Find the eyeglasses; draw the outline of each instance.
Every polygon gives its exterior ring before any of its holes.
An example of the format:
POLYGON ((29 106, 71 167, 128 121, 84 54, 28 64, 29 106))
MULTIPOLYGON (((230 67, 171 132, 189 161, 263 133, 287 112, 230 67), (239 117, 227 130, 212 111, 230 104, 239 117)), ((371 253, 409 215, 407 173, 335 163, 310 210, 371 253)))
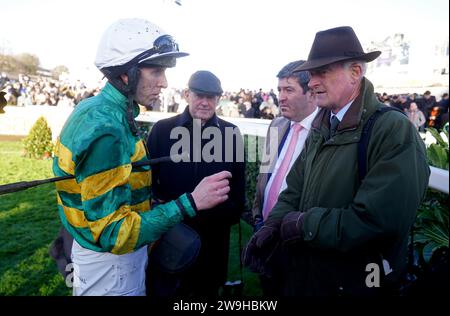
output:
POLYGON ((179 52, 179 47, 178 45, 172 36, 168 35, 162 35, 155 40, 152 48, 142 53, 135 57, 132 61, 137 61, 137 63, 140 63, 146 60, 150 57, 156 54, 162 54, 172 52, 179 52))

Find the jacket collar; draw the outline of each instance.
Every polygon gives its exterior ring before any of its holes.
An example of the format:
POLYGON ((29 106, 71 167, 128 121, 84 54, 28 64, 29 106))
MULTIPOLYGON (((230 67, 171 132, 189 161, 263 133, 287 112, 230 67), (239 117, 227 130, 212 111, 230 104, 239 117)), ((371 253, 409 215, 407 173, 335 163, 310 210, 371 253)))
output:
MULTIPOLYGON (((348 110, 343 119, 338 126, 337 131, 356 129, 360 124, 360 122, 370 116, 377 108, 373 85, 368 79, 364 77, 361 84, 360 92, 348 110)), ((322 108, 316 117, 311 126, 316 129, 320 129, 321 126, 325 126, 329 129, 330 124, 329 119, 331 110, 324 108, 322 108)))
MULTIPOLYGON (((121 109, 126 112, 126 110, 128 106, 128 100, 126 96, 124 95, 112 85, 108 82, 107 82, 103 89, 102 89, 100 94, 108 100, 115 104, 121 109)), ((134 117, 137 117, 139 114, 139 106, 134 101, 133 105, 133 109, 134 117)))
MULTIPOLYGON (((189 111, 189 106, 187 106, 184 111, 184 112, 179 115, 177 123, 178 123, 178 126, 186 126, 184 127, 192 126, 193 120, 193 119, 189 111)), ((205 123, 204 127, 212 126, 219 127, 220 127, 218 118, 216 114, 215 114, 205 123)))

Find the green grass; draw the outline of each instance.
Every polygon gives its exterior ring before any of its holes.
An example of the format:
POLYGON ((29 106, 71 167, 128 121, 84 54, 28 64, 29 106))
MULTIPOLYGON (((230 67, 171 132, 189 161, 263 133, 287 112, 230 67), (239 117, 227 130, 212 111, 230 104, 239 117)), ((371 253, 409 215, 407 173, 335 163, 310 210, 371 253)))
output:
MULTIPOLYGON (((50 184, 19 192, 2 195, 0 197, 0 295, 69 295, 71 291, 65 285, 63 278, 59 275, 55 263, 48 254, 48 248, 58 232, 60 224, 57 212, 54 184, 50 184)), ((0 184, 15 182, 24 180, 41 179, 52 176, 51 165, 51 160, 37 160, 21 157, 22 147, 21 142, 0 142, 0 151, 2 159, 0 161, 0 184)))
MULTIPOLYGON (((234 225, 231 230, 230 249, 229 261, 228 276, 228 280, 231 281, 239 280, 243 281, 244 285, 244 289, 243 294, 246 296, 261 296, 262 294, 259 278, 256 274, 251 272, 245 268, 243 268, 243 280, 241 280, 240 269, 239 267, 240 265, 239 256, 241 252, 239 249, 239 225, 234 225)), ((242 220, 241 221, 242 247, 245 247, 246 243, 252 234, 253 228, 242 220)))
POLYGON ((38 160, 26 158, 21 156, 23 149, 21 142, 13 141, 15 142, 0 142, 0 152, 1 156, 0 163, 0 184, 37 179, 52 177, 51 160, 38 160))
MULTIPOLYGON (((55 263, 48 253, 49 246, 58 233, 60 227, 60 223, 57 213, 55 191, 54 184, 48 184, 23 191, 4 195, 0 195, 0 296, 5 295, 54 295, 62 296, 71 295, 71 289, 66 286, 63 277, 59 274, 55 263)), ((21 142, 0 142, 0 184, 39 179, 52 177, 51 160, 38 160, 21 157, 22 149, 21 142)), ((229 268, 229 280, 240 280, 239 263, 238 227, 236 224, 232 229, 229 268)), ((261 295, 258 277, 244 269, 244 295, 261 295)), ((242 245, 243 247, 251 234, 251 227, 242 220, 242 245)))

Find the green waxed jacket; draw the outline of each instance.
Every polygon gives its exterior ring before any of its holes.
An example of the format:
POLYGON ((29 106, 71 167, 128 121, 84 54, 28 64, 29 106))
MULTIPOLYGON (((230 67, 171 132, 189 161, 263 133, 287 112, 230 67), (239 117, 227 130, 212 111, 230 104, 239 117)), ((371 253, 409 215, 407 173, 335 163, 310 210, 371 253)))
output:
POLYGON ((361 295, 370 290, 366 285, 367 263, 378 263, 382 274, 381 259, 387 259, 393 271, 388 277, 395 280, 404 272, 409 231, 414 221, 417 209, 427 188, 430 171, 427 162, 424 144, 414 127, 403 114, 393 111, 385 113, 378 119, 373 127, 367 151, 367 174, 361 184, 358 178, 357 146, 364 123, 382 104, 377 100, 371 82, 364 78, 360 94, 352 104, 338 127, 336 135, 328 140, 330 111, 322 108, 313 123, 311 132, 304 149, 287 178, 288 189, 281 193, 269 219, 281 218, 290 211, 306 212, 302 229, 302 242, 286 246, 288 270, 284 291, 289 295, 338 295, 342 294, 361 295))
MULTIPOLYGON (((143 140, 131 133, 126 116, 127 98, 111 85, 108 82, 99 95, 85 100, 78 104, 64 126, 55 148, 55 157, 53 163, 54 176, 74 175, 75 179, 57 182, 57 197, 59 214, 63 225, 81 246, 95 251, 122 254, 131 252, 158 239, 162 234, 182 220, 184 216, 195 216, 195 206, 190 196, 185 194, 175 200, 151 209, 151 170, 149 166, 133 168, 130 163, 147 160, 147 156, 143 140)), ((137 116, 138 110, 135 105, 135 113, 137 116)))

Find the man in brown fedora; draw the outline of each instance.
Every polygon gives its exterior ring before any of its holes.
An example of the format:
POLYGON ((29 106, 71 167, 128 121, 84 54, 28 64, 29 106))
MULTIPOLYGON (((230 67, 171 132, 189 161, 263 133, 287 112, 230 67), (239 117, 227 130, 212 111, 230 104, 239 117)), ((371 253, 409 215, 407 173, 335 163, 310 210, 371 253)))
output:
POLYGON ((315 95, 320 110, 314 121, 304 149, 287 176, 287 189, 281 193, 263 228, 254 235, 247 248, 246 264, 257 269, 266 263, 267 248, 281 246, 285 257, 286 275, 283 281, 283 294, 288 295, 374 295, 397 285, 406 267, 406 257, 409 232, 415 218, 416 211, 426 190, 430 173, 424 145, 417 132, 406 116, 396 111, 382 111, 383 105, 375 97, 373 84, 365 76, 366 64, 379 56, 380 52, 365 53, 353 29, 349 27, 338 27, 317 33, 307 61, 295 70, 311 72, 309 87, 315 95), (366 122, 375 112, 383 114, 373 124, 369 139, 361 134, 366 122), (361 157, 358 145, 361 138, 368 139, 365 155, 361 157))

